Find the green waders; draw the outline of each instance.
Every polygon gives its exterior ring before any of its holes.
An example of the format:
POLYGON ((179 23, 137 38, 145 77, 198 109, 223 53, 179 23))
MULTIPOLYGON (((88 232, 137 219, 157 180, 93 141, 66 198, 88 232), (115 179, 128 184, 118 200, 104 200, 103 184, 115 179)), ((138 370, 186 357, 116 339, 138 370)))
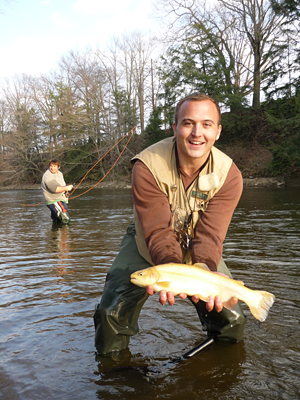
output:
MULTIPOLYGON (((115 351, 119 351, 128 347, 130 336, 139 332, 138 322, 138 318, 143 305, 149 296, 146 292, 145 288, 141 288, 135 285, 130 282, 130 275, 135 271, 152 266, 139 254, 135 240, 135 227, 132 223, 128 228, 120 247, 120 250, 107 275, 103 294, 100 302, 97 306, 94 314, 95 334, 95 346, 98 353, 103 355, 115 351)), ((202 324, 208 336, 219 337, 226 340, 232 340, 236 342, 242 340, 246 321, 239 303, 234 313, 224 308, 219 314, 215 310, 208 312, 203 301, 199 301, 195 306, 202 324)), ((218 270, 226 274, 231 277, 230 273, 222 259, 218 270)))
MULTIPOLYGON (((188 297, 195 307, 197 311, 200 320, 202 324, 203 330, 207 332, 208 337, 217 338, 221 340, 227 340, 235 342, 240 342, 243 338, 246 321, 243 311, 241 307, 240 300, 237 304, 234 311, 223 308, 221 312, 217 312, 214 308, 211 312, 207 311, 205 301, 200 301, 196 304, 188 297)), ((232 276, 223 259, 222 258, 218 266, 218 271, 232 278, 232 276)))

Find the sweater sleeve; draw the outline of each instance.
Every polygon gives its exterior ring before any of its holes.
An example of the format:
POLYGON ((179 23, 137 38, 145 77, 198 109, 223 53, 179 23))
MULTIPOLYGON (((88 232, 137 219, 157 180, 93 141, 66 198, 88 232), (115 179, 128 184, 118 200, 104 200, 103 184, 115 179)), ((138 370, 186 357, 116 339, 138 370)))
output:
POLYGON ((193 240, 192 257, 193 263, 206 263, 211 270, 216 271, 222 255, 223 249, 223 244, 234 211, 238 203, 242 193, 243 183, 242 177, 240 172, 233 162, 224 183, 224 184, 221 188, 209 202, 207 209, 202 215, 197 224, 195 231, 195 236, 193 240))
POLYGON ((141 161, 137 160, 134 165, 132 173, 132 183, 133 199, 140 224, 142 228, 148 249, 152 260, 156 265, 166 263, 181 263, 181 248, 176 235, 172 227, 172 216, 169 202, 167 197, 159 188, 153 176, 147 167, 141 161))

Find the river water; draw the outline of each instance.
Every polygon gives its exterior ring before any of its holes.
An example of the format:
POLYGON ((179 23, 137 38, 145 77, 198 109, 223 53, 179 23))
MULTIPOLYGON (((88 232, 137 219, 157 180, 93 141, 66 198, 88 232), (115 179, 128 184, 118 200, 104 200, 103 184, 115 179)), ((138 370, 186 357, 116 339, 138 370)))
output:
POLYGON ((299 275, 300 253, 300 188, 245 188, 229 229, 224 247, 224 257, 235 279, 242 280, 249 288, 266 290, 275 294, 276 300, 265 323, 258 322, 244 306, 248 319, 244 341, 238 344, 216 343, 207 351, 185 361, 176 362, 177 358, 205 339, 193 306, 186 300, 177 300, 174 306, 160 306, 157 294, 147 300, 140 317, 140 333, 132 338, 129 349, 114 358, 96 356, 94 346, 93 310, 103 290, 106 273, 116 255, 126 227, 133 219, 131 191, 127 189, 94 189, 81 197, 70 201, 71 226, 53 227, 47 206, 26 207, 21 204, 35 204, 43 200, 40 190, 0 191, 1 240, 0 245, 0 298, 1 328, 0 399, 9 400, 22 399, 73 400, 110 399, 201 399, 205 400, 250 399, 300 399, 300 339, 299 322, 300 290, 299 275))

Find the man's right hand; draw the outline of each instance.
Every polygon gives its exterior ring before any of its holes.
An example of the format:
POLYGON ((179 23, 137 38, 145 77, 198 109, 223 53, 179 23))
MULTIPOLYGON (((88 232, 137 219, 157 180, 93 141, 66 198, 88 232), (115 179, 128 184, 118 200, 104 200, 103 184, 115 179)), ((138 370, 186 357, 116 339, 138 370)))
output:
MULTIPOLYGON (((173 293, 174 292, 168 292, 164 290, 161 290, 159 296, 159 302, 163 305, 165 305, 167 301, 169 304, 170 305, 174 305, 175 301, 175 297, 173 293)), ((147 293, 152 296, 155 292, 154 291, 153 286, 147 286, 146 289, 147 293)), ((187 294, 183 293, 178 294, 178 295, 181 299, 185 299, 187 298, 187 294)), ((199 300, 198 296, 193 296, 192 298, 195 303, 197 303, 199 300)))

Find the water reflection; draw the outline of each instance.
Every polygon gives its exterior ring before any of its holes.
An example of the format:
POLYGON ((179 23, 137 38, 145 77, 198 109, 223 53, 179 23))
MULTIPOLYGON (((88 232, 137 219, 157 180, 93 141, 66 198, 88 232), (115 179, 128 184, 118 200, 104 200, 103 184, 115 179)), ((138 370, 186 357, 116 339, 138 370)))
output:
POLYGON ((71 290, 66 279, 68 275, 71 275, 75 273, 72 267, 72 256, 73 244, 71 238, 71 233, 70 226, 68 225, 57 224, 53 223, 51 230, 49 230, 47 237, 46 246, 47 252, 53 260, 52 264, 50 268, 50 275, 60 278, 55 282, 59 285, 65 285, 60 291, 56 291, 53 295, 58 298, 61 297, 68 301, 72 301, 71 294, 71 290))
POLYGON ((100 378, 94 382, 101 387, 97 390, 98 398, 103 398, 108 391, 118 398, 126 398, 126 393, 135 391, 135 398, 142 398, 147 395, 156 398, 173 399, 177 400, 187 398, 187 390, 189 399, 210 399, 219 398, 220 393, 226 392, 235 387, 243 377, 243 368, 246 357, 246 352, 244 342, 233 345, 229 343, 219 342, 214 344, 212 348, 191 359, 176 358, 168 361, 164 360, 138 359, 131 354, 129 350, 124 351, 122 356, 118 355, 113 362, 107 357, 97 357, 98 369, 96 373, 100 378), (143 361, 143 365, 138 364, 143 361))
POLYGON ((46 247, 49 254, 54 256, 56 263, 53 263, 53 273, 57 276, 64 278, 64 274, 72 274, 75 272, 69 267, 72 262, 72 258, 71 254, 73 245, 71 238, 70 225, 63 225, 53 224, 51 229, 48 234, 46 247))

